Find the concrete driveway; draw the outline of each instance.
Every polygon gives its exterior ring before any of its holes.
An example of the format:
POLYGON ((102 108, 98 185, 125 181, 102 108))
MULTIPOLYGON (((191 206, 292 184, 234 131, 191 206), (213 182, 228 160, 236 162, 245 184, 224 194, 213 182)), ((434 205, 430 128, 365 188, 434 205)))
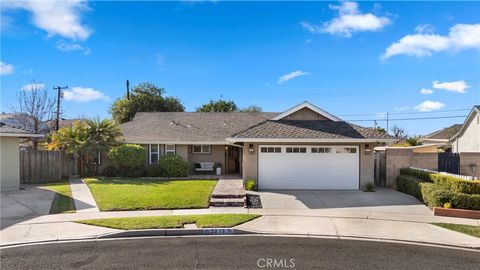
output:
POLYGON ((377 188, 375 192, 365 192, 357 190, 265 190, 254 193, 260 195, 263 209, 309 210, 307 209, 327 210, 331 211, 335 210, 364 211, 372 212, 373 211, 402 213, 409 214, 432 215, 432 212, 423 204, 411 196, 391 189, 383 188, 377 188))
POLYGON ((1 218, 0 225, 1 229, 23 221, 28 220, 43 215, 48 215, 49 213, 52 202, 56 192, 34 185, 23 185, 21 190, 15 191, 1 192, 0 196, 1 200, 1 218))

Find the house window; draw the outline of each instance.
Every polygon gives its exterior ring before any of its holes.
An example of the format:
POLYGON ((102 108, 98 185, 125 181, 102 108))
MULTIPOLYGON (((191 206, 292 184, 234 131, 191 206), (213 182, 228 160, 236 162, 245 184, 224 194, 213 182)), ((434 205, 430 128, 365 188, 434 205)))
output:
POLYGON ((149 162, 150 164, 154 164, 158 163, 159 159, 160 151, 160 146, 157 144, 150 144, 149 147, 149 162))
POLYGON ((281 153, 281 148, 279 147, 261 147, 261 152, 264 153, 281 153))
POLYGON ((211 154, 211 145, 193 145, 192 152, 194 154, 211 154))
POLYGON ((176 149, 175 145, 165 145, 165 154, 168 155, 175 155, 176 151, 176 149))
POLYGON ((357 152, 357 149, 353 147, 337 147, 336 149, 336 153, 345 154, 345 153, 349 153, 353 154, 357 152))
POLYGON ((330 153, 332 148, 328 147, 312 147, 311 149, 311 153, 330 153))
POLYGON ((287 153, 306 153, 306 147, 287 147, 286 150, 287 153))

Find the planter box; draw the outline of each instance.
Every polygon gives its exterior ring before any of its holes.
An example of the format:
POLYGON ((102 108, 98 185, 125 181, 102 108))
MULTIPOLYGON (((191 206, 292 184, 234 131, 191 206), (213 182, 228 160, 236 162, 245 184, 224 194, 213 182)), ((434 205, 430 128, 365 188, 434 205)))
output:
POLYGON ((463 218, 480 219, 480 211, 475 210, 459 209, 448 208, 434 207, 433 211, 435 216, 441 216, 454 217, 463 218))

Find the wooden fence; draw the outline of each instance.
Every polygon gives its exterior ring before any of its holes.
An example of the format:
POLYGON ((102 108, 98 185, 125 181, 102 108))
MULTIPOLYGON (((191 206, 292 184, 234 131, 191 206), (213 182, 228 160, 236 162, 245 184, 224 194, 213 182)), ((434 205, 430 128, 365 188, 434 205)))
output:
POLYGON ((31 150, 20 150, 20 175, 21 183, 40 183, 61 181, 69 176, 73 171, 74 165, 74 161, 71 155, 69 155, 62 151, 31 150))

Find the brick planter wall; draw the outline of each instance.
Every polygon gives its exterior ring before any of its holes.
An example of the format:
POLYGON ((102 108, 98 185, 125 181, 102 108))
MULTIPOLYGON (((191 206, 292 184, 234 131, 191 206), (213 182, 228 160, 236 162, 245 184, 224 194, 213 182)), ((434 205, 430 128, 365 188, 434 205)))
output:
POLYGON ((434 207, 434 215, 437 216, 441 216, 454 217, 463 218, 480 219, 480 211, 474 210, 460 209, 444 208, 438 207, 434 207))

